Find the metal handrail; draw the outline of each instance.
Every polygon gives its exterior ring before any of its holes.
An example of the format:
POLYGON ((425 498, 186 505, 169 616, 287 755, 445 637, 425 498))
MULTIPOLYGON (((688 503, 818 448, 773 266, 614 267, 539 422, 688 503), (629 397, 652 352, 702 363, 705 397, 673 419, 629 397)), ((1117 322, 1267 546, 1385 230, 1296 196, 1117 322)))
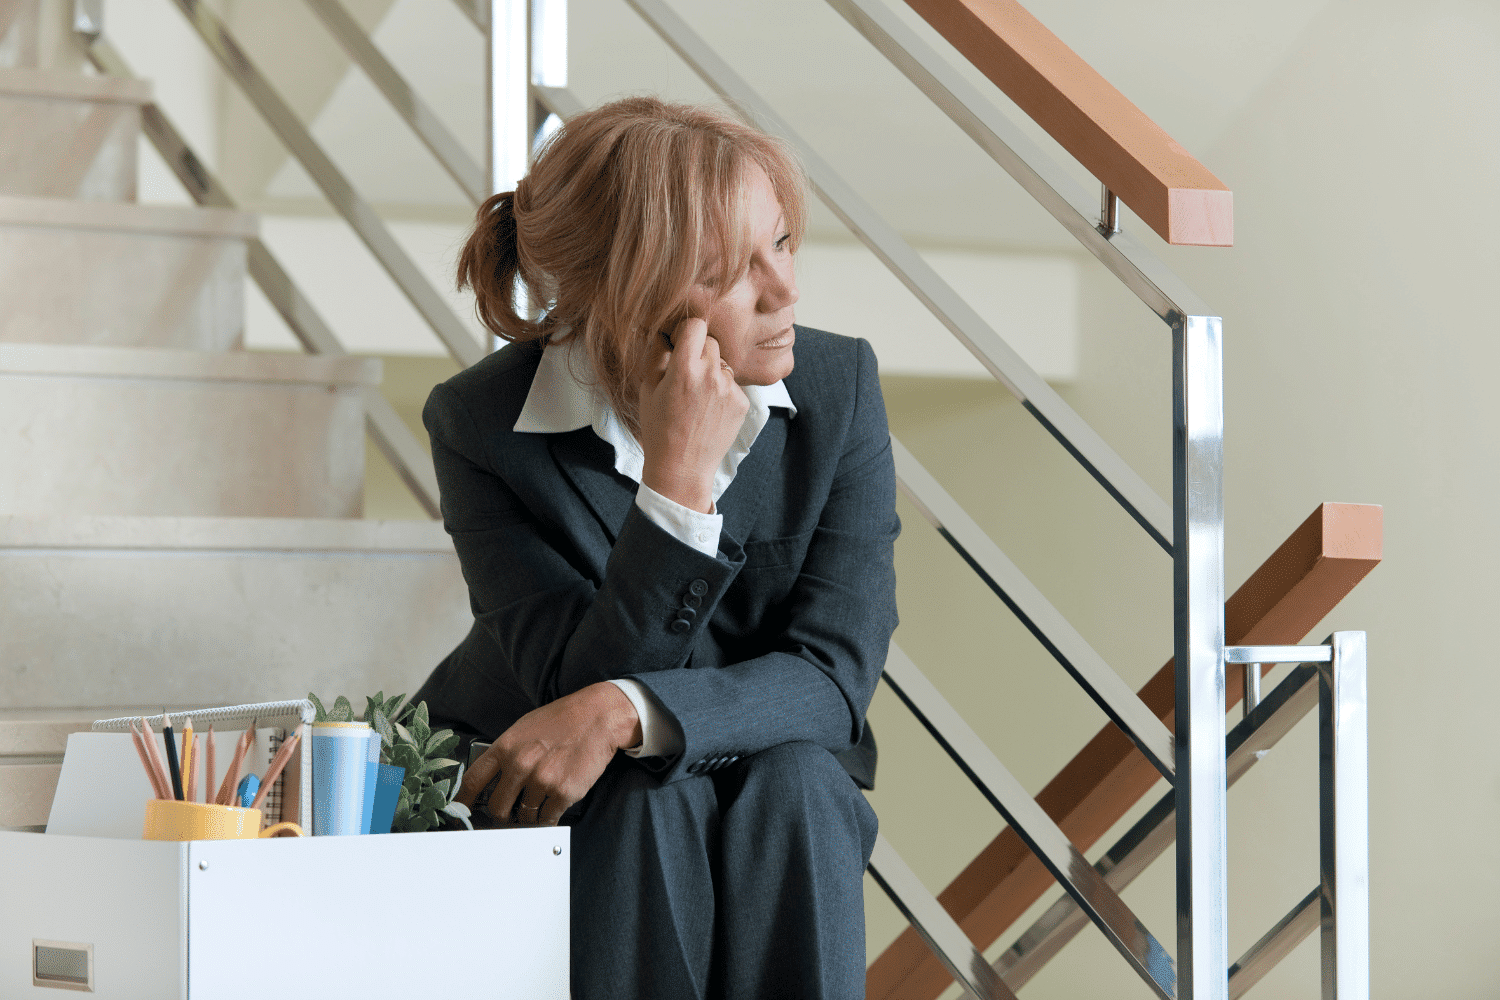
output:
MULTIPOLYGON (((252 278, 309 354, 342 355, 348 352, 259 236, 247 240, 247 266, 252 278)), ((430 458, 386 398, 376 390, 365 392, 366 428, 385 457, 430 518, 440 517, 439 491, 430 458)), ((216 207, 238 208, 228 191, 191 148, 161 107, 153 102, 142 106, 142 127, 150 141, 197 204, 216 207)), ((134 75, 125 60, 104 36, 101 19, 89 18, 82 21, 89 31, 78 33, 88 57, 102 74, 134 79, 134 75)))
POLYGON ((954 978, 981 1000, 1016 1000, 1015 996, 958 925, 883 836, 878 834, 867 870, 954 978))
POLYGON ((1208 315, 1213 311, 1154 254, 1123 230, 1106 234, 1090 213, 1091 195, 936 52, 929 44, 878 0, 826 0, 845 19, 920 90, 1137 297, 1170 326, 1188 315, 1208 315))
MULTIPOLYGON (((1229 735, 1226 750, 1228 782, 1232 786, 1317 705, 1317 668, 1305 666, 1293 670, 1229 735)), ((1019 990, 1089 922, 1070 897, 1063 896, 1047 910, 993 963, 1012 989, 1019 990)), ((1174 835, 1175 796, 1170 792, 1155 803, 1093 866, 1111 888, 1120 893, 1173 843, 1174 835)), ((1305 647, 1308 654, 1320 652, 1328 647, 1305 647)))
POLYGON ((361 197, 234 38, 225 24, 200 0, 173 0, 225 71, 307 172, 337 211, 341 214, 460 365, 467 368, 483 356, 485 351, 399 245, 371 206, 361 197))
POLYGON ((893 434, 891 438, 898 486, 939 533, 992 590, 1169 782, 1176 773, 1174 738, 1163 723, 1013 563, 893 434))
POLYGON ((882 678, 1024 841, 1043 864, 1155 993, 1164 1000, 1176 997, 1177 979, 1173 958, 1056 825, 899 647, 892 643, 882 678))

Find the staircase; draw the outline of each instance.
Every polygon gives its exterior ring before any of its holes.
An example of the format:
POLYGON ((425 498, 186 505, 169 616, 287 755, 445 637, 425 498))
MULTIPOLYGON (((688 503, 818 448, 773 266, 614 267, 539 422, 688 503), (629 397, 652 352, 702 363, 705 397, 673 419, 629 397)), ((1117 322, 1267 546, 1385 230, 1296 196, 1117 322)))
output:
POLYGON ((49 71, 35 66, 38 0, 0 0, 0 303, 0 608, 0 828, 36 828, 44 824, 67 733, 122 711, 285 699, 315 692, 411 691, 470 626, 467 596, 451 546, 439 522, 362 521, 367 403, 382 379, 378 360, 243 351, 243 289, 256 216, 235 210, 136 204, 137 148, 150 89, 145 82, 49 71))

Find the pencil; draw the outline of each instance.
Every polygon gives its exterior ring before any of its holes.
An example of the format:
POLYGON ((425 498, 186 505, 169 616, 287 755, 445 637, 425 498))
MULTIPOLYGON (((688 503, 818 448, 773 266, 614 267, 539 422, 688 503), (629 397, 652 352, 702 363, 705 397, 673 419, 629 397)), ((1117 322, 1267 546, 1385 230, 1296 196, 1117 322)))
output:
POLYGON ((231 799, 238 781, 239 772, 248 746, 249 732, 242 733, 236 744, 236 749, 216 799, 217 804, 229 805, 233 804, 231 799))
POLYGON ((209 728, 205 746, 205 770, 204 799, 205 803, 211 803, 216 791, 214 781, 216 768, 215 763, 214 731, 212 723, 209 728))
POLYGON ((161 799, 166 797, 159 783, 157 773, 150 760, 145 747, 145 742, 136 729, 135 724, 131 720, 130 727, 133 744, 142 764, 146 771, 156 798, 161 799))
POLYGON ((302 735, 304 724, 300 723, 292 735, 283 743, 269 766, 261 783, 260 788, 251 804, 251 808, 258 809, 275 781, 280 775, 296 747, 302 735))
POLYGON ((184 795, 181 770, 174 736, 169 717, 163 707, 163 732, 169 776, 174 798, 178 801, 184 801, 184 795))
POLYGON ((166 770, 156 744, 155 734, 144 716, 141 716, 141 723, 143 734, 143 739, 156 774, 156 781, 162 792, 162 798, 171 799, 171 787, 166 770))
MULTIPOLYGON (((186 771, 185 792, 186 801, 195 802, 197 798, 197 782, 196 763, 189 765, 185 764, 186 771)), ((185 760, 196 760, 199 750, 199 737, 195 735, 190 735, 190 730, 184 733, 184 752, 185 760)))
POLYGON ((185 723, 182 739, 182 769, 186 800, 191 801, 195 798, 196 785, 193 762, 196 750, 192 718, 188 717, 185 723))

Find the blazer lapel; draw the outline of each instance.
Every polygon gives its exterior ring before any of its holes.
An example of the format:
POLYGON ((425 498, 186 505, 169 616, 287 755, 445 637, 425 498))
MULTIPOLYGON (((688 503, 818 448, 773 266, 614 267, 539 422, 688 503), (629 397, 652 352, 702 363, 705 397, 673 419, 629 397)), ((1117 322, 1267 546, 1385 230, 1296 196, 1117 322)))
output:
POLYGON ((620 531, 633 503, 637 487, 634 482, 614 470, 614 452, 612 446, 598 437, 590 426, 563 434, 549 435, 549 447, 558 466, 593 512, 601 534, 605 559, 620 531))
POLYGON ((775 473, 779 467, 786 439, 788 416, 784 409, 774 408, 766 424, 737 469, 735 478, 717 503, 717 508, 724 518, 724 531, 738 542, 745 543, 766 506, 779 504, 787 486, 775 473))

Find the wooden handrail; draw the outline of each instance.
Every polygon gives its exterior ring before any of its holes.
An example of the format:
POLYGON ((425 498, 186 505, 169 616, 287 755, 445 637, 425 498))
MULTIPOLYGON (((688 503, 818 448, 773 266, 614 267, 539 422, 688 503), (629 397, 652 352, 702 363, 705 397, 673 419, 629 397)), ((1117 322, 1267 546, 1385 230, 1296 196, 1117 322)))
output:
MULTIPOLYGON (((1376 505, 1324 503, 1298 527, 1225 603, 1226 644, 1291 644, 1299 642, 1381 561, 1383 509, 1376 505)), ((1087 850, 1157 783, 1160 774, 1112 723, 1105 726, 1036 798, 1080 850, 1087 850)), ((988 947, 1053 884, 1052 877, 1007 826, 937 898, 980 950, 988 947)), ((867 996, 872 1000, 934 1000, 952 979, 910 927, 868 967, 867 996)), ((1169 727, 1173 725, 1174 663, 1170 660, 1139 692, 1145 702, 1169 727)), ((1243 672, 1235 668, 1226 675, 1226 711, 1243 696, 1243 672)))
POLYGON ((1224 184, 1015 0, 906 0, 909 5, 1169 244, 1228 246, 1233 245, 1233 196, 1224 184))

